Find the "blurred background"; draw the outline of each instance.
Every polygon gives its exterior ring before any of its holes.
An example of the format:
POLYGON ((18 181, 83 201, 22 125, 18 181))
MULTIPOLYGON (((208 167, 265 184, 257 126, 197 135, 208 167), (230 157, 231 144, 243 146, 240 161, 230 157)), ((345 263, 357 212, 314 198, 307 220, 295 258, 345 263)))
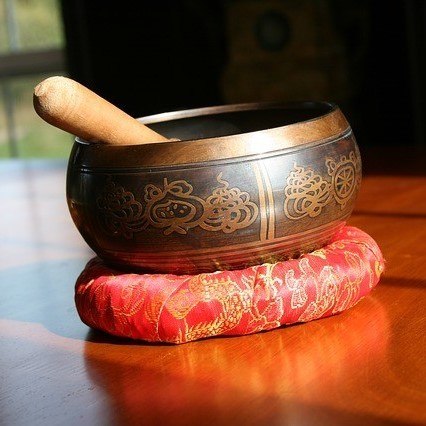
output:
POLYGON ((135 117, 172 110, 230 103, 266 101, 323 100, 336 102, 350 121, 361 149, 389 153, 392 146, 405 147, 412 152, 423 152, 426 146, 425 123, 425 47, 426 1, 398 0, 384 3, 378 0, 196 0, 107 2, 98 0, 0 0, 0 157, 68 157, 72 141, 71 136, 42 122, 32 110, 32 92, 35 85, 49 75, 68 75, 84 84, 135 117))

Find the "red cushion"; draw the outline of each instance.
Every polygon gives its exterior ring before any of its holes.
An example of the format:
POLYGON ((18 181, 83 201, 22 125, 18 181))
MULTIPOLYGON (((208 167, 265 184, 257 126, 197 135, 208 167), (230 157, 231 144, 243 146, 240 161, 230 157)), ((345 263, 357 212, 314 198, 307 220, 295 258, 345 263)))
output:
POLYGON ((223 271, 193 275, 139 274, 125 273, 111 268, 98 258, 91 259, 77 281, 75 291, 76 306, 82 321, 91 327, 119 336, 150 341, 180 343, 218 335, 242 335, 272 329, 282 325, 308 321, 336 314, 351 307, 371 291, 378 282, 384 267, 384 261, 380 250, 375 241, 363 231, 353 227, 344 227, 326 247, 293 260, 255 266, 235 271, 223 271))

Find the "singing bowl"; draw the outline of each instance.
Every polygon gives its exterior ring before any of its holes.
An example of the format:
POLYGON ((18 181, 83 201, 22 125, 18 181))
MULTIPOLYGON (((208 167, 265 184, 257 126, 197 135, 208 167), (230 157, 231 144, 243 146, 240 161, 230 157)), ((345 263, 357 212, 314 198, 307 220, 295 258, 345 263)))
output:
POLYGON ((345 223, 352 211, 361 181, 361 158, 351 127, 338 106, 324 102, 283 104, 273 103, 231 105, 173 112, 141 118, 141 122, 169 138, 180 139, 164 143, 124 146, 112 146, 89 143, 76 139, 69 160, 67 179, 67 201, 73 221, 88 244, 101 258, 113 265, 138 272, 190 274, 227 269, 239 269, 255 264, 288 259, 324 246, 345 223))

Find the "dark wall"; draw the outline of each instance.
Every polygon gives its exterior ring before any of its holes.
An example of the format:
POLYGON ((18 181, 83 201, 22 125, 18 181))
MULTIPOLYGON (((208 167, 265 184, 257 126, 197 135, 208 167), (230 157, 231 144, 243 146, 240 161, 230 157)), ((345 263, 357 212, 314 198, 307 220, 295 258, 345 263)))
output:
POLYGON ((186 108, 249 101, 323 99, 337 102, 351 121, 360 144, 426 145, 424 124, 425 114, 425 35, 426 5, 416 0, 400 0, 383 5, 379 0, 331 0, 203 1, 199 0, 102 2, 98 0, 62 0, 70 75, 135 116, 186 108))
POLYGON ((219 2, 173 1, 167 2, 141 1, 107 2, 96 0, 86 1, 82 0, 62 1, 68 49, 70 75, 95 90, 131 114, 136 116, 182 108, 193 105, 222 103, 217 81, 226 57, 226 47, 223 31, 223 14, 219 2))
POLYGON ((425 66, 425 40, 424 27, 426 23, 426 10, 424 2, 406 1, 388 2, 385 8, 378 0, 366 3, 368 14, 365 52, 357 59, 354 42, 357 38, 356 28, 341 28, 346 37, 348 57, 356 61, 353 65, 352 73, 358 81, 357 88, 351 97, 347 99, 347 107, 352 115, 353 126, 357 129, 357 139, 386 145, 415 144, 426 144, 424 123, 425 117, 425 80, 424 76, 425 66))

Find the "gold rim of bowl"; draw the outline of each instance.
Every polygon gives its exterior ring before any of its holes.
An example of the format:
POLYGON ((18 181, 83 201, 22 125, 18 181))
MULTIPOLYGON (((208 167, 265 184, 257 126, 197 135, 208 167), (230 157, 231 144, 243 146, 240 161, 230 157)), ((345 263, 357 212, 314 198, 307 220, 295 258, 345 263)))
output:
POLYGON ((137 119, 147 125, 169 121, 197 117, 244 111, 250 111, 272 109, 305 109, 309 111, 321 110, 326 111, 313 118, 281 126, 223 136, 138 145, 128 145, 114 146, 101 143, 89 143, 76 137, 76 145, 82 149, 80 166, 87 167, 163 167, 226 160, 233 160, 245 157, 270 155, 277 151, 300 148, 306 145, 317 144, 338 138, 350 131, 350 125, 337 105, 327 102, 294 102, 292 103, 252 103, 228 105, 170 112, 144 117, 137 119))

